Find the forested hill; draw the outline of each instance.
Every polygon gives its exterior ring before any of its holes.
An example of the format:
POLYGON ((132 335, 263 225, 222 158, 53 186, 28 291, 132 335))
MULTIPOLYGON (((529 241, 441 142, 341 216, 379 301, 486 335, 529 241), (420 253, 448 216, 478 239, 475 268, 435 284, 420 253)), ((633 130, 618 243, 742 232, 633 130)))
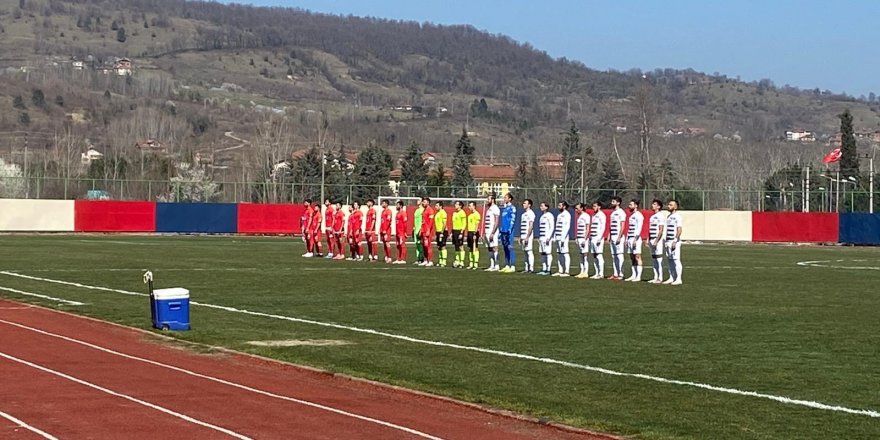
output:
MULTIPOLYGON (((699 173, 733 162, 756 161, 742 166, 757 177, 774 167, 818 156, 839 129, 838 114, 848 107, 853 113, 856 132, 870 133, 880 129, 879 104, 873 95, 859 99, 818 89, 806 90, 776 85, 769 79, 748 83, 720 74, 706 74, 689 70, 658 69, 653 71, 601 72, 574 61, 553 58, 531 46, 472 28, 311 13, 301 10, 175 0, 0 0, 0 133, 32 132, 31 141, 48 145, 60 133, 80 150, 89 143, 109 155, 123 154, 137 142, 153 138, 177 154, 210 153, 229 166, 243 170, 252 165, 242 142, 260 138, 260 121, 280 113, 289 117, 290 144, 279 154, 318 143, 358 150, 373 141, 396 154, 415 141, 428 150, 449 155, 464 125, 471 133, 479 161, 515 161, 523 156, 559 150, 563 133, 573 120, 581 130, 583 140, 602 156, 616 146, 623 166, 639 166, 648 133, 652 161, 668 157, 682 163, 683 177, 695 185, 715 184, 699 173), (811 131, 817 142, 793 145, 779 143, 787 130, 811 131), (114 62, 119 58, 130 58, 133 69, 117 75, 114 62), (31 95, 38 88, 46 100, 31 95), (698 162, 684 163, 697 155, 698 162)), ((20 141, 18 133, 1 139, 20 141)))

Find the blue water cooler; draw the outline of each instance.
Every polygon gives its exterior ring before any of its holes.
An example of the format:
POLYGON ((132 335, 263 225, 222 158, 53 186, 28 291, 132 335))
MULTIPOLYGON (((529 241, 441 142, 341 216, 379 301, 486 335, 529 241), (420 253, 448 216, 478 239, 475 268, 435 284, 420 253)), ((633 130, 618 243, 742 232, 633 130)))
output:
POLYGON ((153 289, 152 278, 152 272, 147 272, 144 276, 145 282, 149 285, 152 326, 155 328, 165 330, 183 331, 190 330, 190 308, 189 291, 184 288, 179 288, 153 289))

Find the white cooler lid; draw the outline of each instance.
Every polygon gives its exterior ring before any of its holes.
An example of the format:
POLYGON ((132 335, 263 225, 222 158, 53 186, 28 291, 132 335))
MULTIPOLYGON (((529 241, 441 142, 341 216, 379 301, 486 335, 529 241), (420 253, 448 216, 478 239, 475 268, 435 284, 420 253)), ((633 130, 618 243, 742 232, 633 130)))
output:
POLYGON ((155 300, 166 300, 185 299, 189 299, 189 291, 184 288, 175 287, 177 288, 154 289, 153 293, 155 300))

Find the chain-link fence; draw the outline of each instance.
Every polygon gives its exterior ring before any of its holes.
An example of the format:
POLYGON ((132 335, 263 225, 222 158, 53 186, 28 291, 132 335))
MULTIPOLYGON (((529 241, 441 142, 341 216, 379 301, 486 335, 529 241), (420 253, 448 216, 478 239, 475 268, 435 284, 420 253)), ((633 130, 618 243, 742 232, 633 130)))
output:
POLYGON ((529 198, 536 204, 543 202, 554 204, 564 200, 572 204, 576 202, 608 201, 613 196, 619 196, 627 200, 635 198, 643 201, 642 206, 648 206, 653 199, 667 200, 673 198, 679 201, 683 209, 694 210, 799 211, 822 212, 869 212, 873 200, 874 212, 880 212, 880 200, 868 188, 860 189, 853 185, 825 186, 809 190, 795 186, 772 191, 764 190, 744 190, 732 188, 724 190, 676 189, 606 189, 600 188, 566 189, 555 185, 543 188, 526 188, 497 184, 479 184, 464 188, 400 185, 369 186, 345 183, 257 182, 197 182, 31 177, 2 177, 0 181, 0 198, 147 200, 175 202, 200 202, 298 203, 307 198, 315 199, 328 198, 346 203, 380 196, 478 197, 492 193, 501 194, 509 192, 518 200, 529 198))

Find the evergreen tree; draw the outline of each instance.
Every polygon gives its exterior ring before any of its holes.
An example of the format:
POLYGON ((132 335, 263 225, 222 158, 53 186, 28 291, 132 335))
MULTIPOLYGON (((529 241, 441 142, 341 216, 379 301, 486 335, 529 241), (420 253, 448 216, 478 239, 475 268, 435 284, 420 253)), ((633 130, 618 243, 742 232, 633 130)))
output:
POLYGON ((429 192, 428 196, 447 197, 451 197, 451 191, 449 179, 447 177, 445 168, 442 163, 439 163, 435 169, 429 174, 427 184, 429 188, 429 192))
POLYGON ((322 165, 322 160, 320 151, 316 147, 312 147, 300 158, 295 160, 294 165, 294 175, 303 185, 303 189, 300 195, 300 199, 309 198, 316 199, 320 197, 320 189, 322 165))
POLYGON ((55 99, 55 102, 57 106, 63 107, 64 105, 64 99, 62 95, 57 95, 55 99))
POLYGON ((838 116, 841 122, 840 128, 841 136, 841 157, 839 163, 842 178, 859 177, 859 162, 856 141, 853 131, 853 116, 847 108, 842 115, 838 116))
POLYGON ((530 182, 529 169, 529 163, 525 157, 521 157, 515 168, 515 185, 520 188, 524 188, 529 186, 530 182))
POLYGON ((393 164, 393 160, 389 152, 382 147, 372 144, 359 153, 354 172, 355 190, 355 197, 362 200, 378 197, 382 188, 386 188, 389 180, 393 164))
POLYGON ((41 108, 46 105, 44 92, 40 89, 32 89, 32 103, 36 106, 41 108))
POLYGON ((453 159, 453 173, 452 186, 454 191, 461 196, 466 195, 468 190, 473 185, 473 178, 469 167, 475 163, 475 152, 467 133, 467 129, 465 127, 455 147, 455 153, 453 159))
POLYGON ((117 34, 116 38, 118 42, 122 43, 126 42, 127 38, 125 28, 121 27, 117 30, 117 34))
POLYGON ((28 112, 21 112, 19 115, 19 120, 20 124, 26 126, 30 125, 31 120, 29 115, 28 112))
POLYGON ((24 110, 26 107, 22 97, 20 95, 16 95, 13 99, 13 107, 16 109, 24 110))
POLYGON ((582 163, 575 160, 582 160, 582 153, 579 138, 579 131, 574 121, 572 119, 570 129, 566 134, 563 143, 561 155, 564 168, 562 187, 563 194, 566 199, 571 200, 574 194, 580 191, 582 184, 580 181, 582 163))
POLYGON ((621 169, 619 163, 613 158, 609 157, 602 165, 603 171, 599 185, 599 199, 605 204, 609 203, 612 196, 621 194, 622 190, 626 190, 626 184, 623 178, 621 169))
POLYGON ((423 188, 427 181, 428 172, 428 168, 423 158, 423 154, 420 147, 417 142, 412 142, 408 148, 401 162, 401 178, 402 182, 412 187, 423 188))

